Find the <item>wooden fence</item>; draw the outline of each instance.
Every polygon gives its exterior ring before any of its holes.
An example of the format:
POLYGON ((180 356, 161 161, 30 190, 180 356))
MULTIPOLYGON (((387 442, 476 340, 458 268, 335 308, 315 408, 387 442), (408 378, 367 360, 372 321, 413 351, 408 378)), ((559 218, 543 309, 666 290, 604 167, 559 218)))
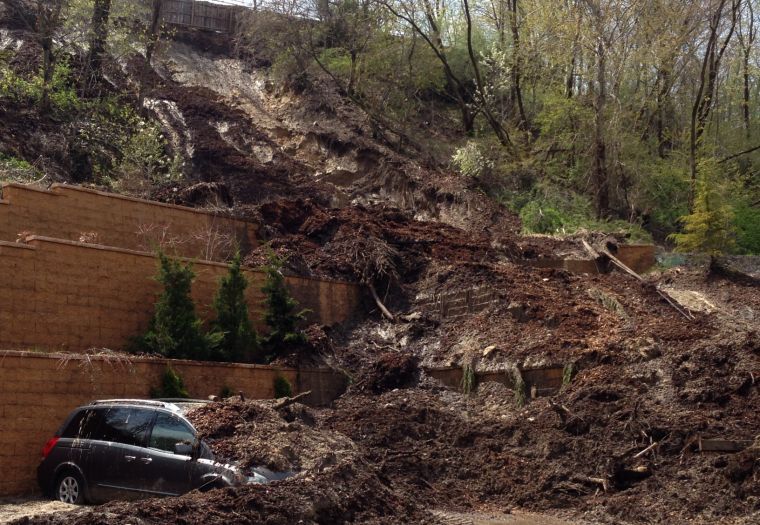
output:
POLYGON ((163 0, 161 8, 161 18, 164 23, 213 31, 228 33, 232 32, 234 26, 236 15, 243 7, 234 5, 224 5, 192 0, 163 0))

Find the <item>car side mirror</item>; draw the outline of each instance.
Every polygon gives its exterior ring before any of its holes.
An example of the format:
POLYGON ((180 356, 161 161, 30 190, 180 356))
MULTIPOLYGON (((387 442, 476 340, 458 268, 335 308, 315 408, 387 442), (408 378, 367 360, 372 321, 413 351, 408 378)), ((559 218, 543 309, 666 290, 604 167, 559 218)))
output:
POLYGON ((175 444, 174 448, 174 452, 176 455, 193 456, 194 448, 192 444, 180 442, 175 444))

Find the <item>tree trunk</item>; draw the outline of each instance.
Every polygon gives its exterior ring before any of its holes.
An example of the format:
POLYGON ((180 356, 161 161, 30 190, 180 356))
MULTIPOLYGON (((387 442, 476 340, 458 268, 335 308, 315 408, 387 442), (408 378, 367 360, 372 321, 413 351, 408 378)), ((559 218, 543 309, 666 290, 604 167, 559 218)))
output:
POLYGON ((40 103, 40 110, 41 114, 48 114, 51 108, 50 99, 50 93, 53 71, 55 66, 54 61, 52 35, 43 36, 41 43, 43 52, 43 62, 42 73, 43 79, 40 103))
POLYGON ((595 101, 595 127, 594 136, 595 147, 593 179, 594 187, 596 192, 595 199, 597 217, 601 219, 607 217, 609 210, 609 176, 607 168, 604 116, 606 105, 607 90, 606 81, 606 46, 602 37, 598 35, 597 50, 597 81, 595 101))
POLYGON ((150 31, 149 36, 149 40, 146 46, 146 54, 145 61, 142 68, 138 91, 138 107, 142 109, 145 95, 145 86, 150 69, 153 55, 160 36, 160 16, 162 5, 162 0, 153 0, 150 31))
POLYGON ((731 22, 728 33, 719 47, 720 27, 727 0, 721 0, 718 5, 710 20, 709 37, 706 45, 700 73, 699 84, 691 115, 689 159, 691 176, 690 201, 693 203, 696 193, 698 170, 697 156, 702 137, 705 131, 713 104, 720 65, 724 54, 732 37, 736 27, 738 11, 742 0, 732 0, 731 9, 731 22))
POLYGON ((82 92, 86 95, 91 95, 94 87, 100 82, 102 74, 102 62, 108 34, 108 25, 111 7, 111 0, 94 0, 93 11, 91 25, 91 32, 89 46, 90 47, 85 67, 85 73, 83 79, 82 92))
POLYGON ((520 45, 519 28, 517 20, 518 12, 518 0, 511 0, 511 7, 510 24, 513 41, 513 57, 512 80, 514 97, 519 113, 519 121, 518 125, 520 129, 529 129, 529 124, 524 107, 521 89, 521 62, 520 45))

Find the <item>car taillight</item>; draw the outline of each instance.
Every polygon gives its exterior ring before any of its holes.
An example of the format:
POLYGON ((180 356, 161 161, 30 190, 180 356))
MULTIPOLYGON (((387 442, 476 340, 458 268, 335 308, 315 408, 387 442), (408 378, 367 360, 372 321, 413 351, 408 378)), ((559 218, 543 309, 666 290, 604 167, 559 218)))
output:
POLYGON ((45 445, 42 450, 42 459, 45 459, 55 446, 59 440, 60 439, 58 436, 54 436, 56 437, 51 438, 45 445))

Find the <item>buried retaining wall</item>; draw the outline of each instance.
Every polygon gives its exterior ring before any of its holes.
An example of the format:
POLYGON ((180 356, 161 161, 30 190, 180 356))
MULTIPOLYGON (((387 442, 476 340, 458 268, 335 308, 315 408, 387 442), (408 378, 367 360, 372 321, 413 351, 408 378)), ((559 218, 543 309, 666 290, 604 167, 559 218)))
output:
POLYGON ((244 252, 256 246, 257 226, 253 223, 238 220, 197 209, 160 203, 73 186, 55 184, 48 190, 16 184, 3 184, 0 205, 0 241, 15 241, 19 236, 36 235, 75 241, 85 238, 92 243, 129 249, 148 251, 159 245, 169 252, 177 255, 212 260, 223 260, 230 250, 230 241, 235 240, 244 252))
POLYGON ((16 495, 36 491, 36 468, 40 460, 40 449, 55 432, 72 409, 95 399, 120 398, 147 398, 151 388, 159 385, 167 364, 181 375, 191 397, 204 398, 211 394, 219 394, 224 387, 243 392, 247 398, 272 398, 274 394, 273 383, 276 376, 283 376, 291 382, 294 392, 313 391, 306 402, 315 405, 328 404, 345 390, 345 376, 330 369, 307 369, 303 370, 253 365, 210 363, 144 358, 123 358, 66 354, 47 354, 8 351, 0 353, 0 473, 0 496, 16 495))
MULTIPOLYGON (((34 349, 78 351, 93 348, 123 349, 133 337, 142 333, 147 329, 160 285, 153 278, 157 271, 157 258, 150 253, 140 252, 42 237, 30 237, 27 243, 0 242, 0 348, 25 350, 34 349)), ((356 284, 289 276, 285 279, 287 286, 303 308, 310 308, 309 321, 331 325, 349 319, 360 306, 360 289, 356 284)), ((213 315, 210 307, 220 279, 229 269, 225 264, 197 260, 193 265, 196 276, 192 293, 200 316, 208 321, 213 315)), ((246 295, 252 320, 259 331, 265 328, 261 320, 263 295, 261 290, 264 280, 264 272, 248 270, 246 274, 249 282, 246 295)))
MULTIPOLYGON (((538 397, 556 392, 562 385, 563 381, 564 367, 549 366, 545 367, 519 370, 529 395, 533 389, 538 397)), ((447 387, 457 389, 461 388, 464 370, 460 367, 449 367, 445 368, 425 368, 426 373, 447 387)), ((489 381, 501 383, 511 389, 515 388, 515 378, 512 371, 475 371, 476 384, 489 381)))

